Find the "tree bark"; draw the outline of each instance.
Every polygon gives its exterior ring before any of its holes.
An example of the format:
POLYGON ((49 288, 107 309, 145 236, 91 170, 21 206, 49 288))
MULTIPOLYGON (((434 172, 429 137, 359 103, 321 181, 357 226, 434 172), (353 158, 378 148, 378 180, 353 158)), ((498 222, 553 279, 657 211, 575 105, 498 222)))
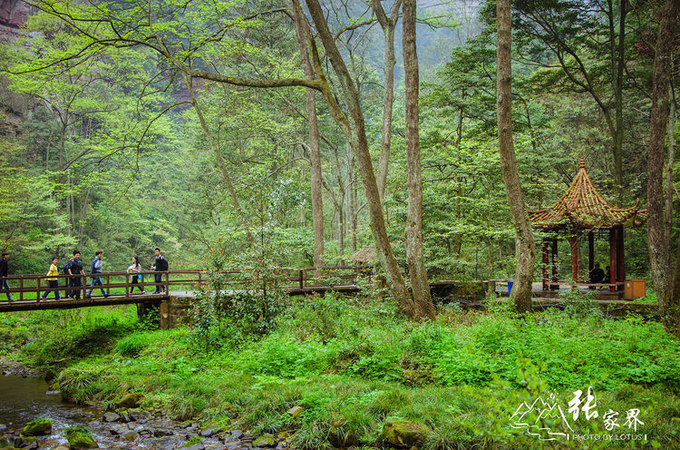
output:
POLYGON ((649 256, 653 282, 656 291, 661 314, 667 328, 676 335, 680 335, 680 305, 672 294, 672 281, 669 233, 665 230, 664 211, 663 172, 664 167, 665 139, 668 125, 669 93, 669 86, 672 63, 672 53, 678 13, 680 9, 680 0, 668 0, 659 12, 660 21, 654 61, 653 88, 650 133, 650 142, 648 148, 648 221, 647 226, 648 236, 649 256))
POLYGON ((535 257, 533 236, 524 200, 518 172, 513 142, 512 125, 512 82, 511 59, 511 27, 510 0, 498 0, 497 5, 497 115, 501 169, 511 212, 516 230, 516 253, 517 265, 512 293, 516 309, 521 313, 528 312, 531 308, 532 285, 535 257))
POLYGON ((399 15, 401 0, 397 0, 393 5, 390 17, 387 17, 380 0, 372 0, 372 6, 384 34, 385 55, 384 59, 385 69, 385 77, 381 147, 379 158, 377 183, 380 193, 381 199, 384 199, 384 194, 386 185, 391 147, 391 140, 394 94, 394 67, 396 63, 394 44, 394 34, 396 25, 399 15))
POLYGON ((405 77, 405 138, 407 158, 408 178, 408 210, 406 227, 405 231, 407 264, 411 281, 413 298, 418 316, 433 319, 435 315, 424 261, 423 246, 422 218, 423 214, 423 197, 419 132, 419 106, 418 102, 419 84, 419 71, 416 43, 416 0, 405 0, 403 7, 403 53, 405 77))
MULTIPOLYGON (((323 68, 317 53, 312 52, 313 64, 322 91, 334 119, 345 135, 353 150, 365 190, 369 212, 370 221, 380 261, 385 272, 386 280, 399 309, 410 318, 417 318, 417 312, 400 270, 387 235, 381 199, 376 180, 366 135, 363 111, 360 104, 358 91, 345 64, 326 21, 322 8, 317 0, 305 0, 319 37, 326 51, 326 55, 337 76, 348 107, 349 117, 342 110, 323 73, 323 68)), ((311 33, 305 33, 312 46, 311 33)))
MULTIPOLYGON (((324 250, 324 230, 322 184, 321 158, 320 147, 320 136, 316 108, 315 90, 311 88, 306 88, 306 105, 309 128, 309 139, 311 178, 311 190, 314 239, 314 267, 319 268, 323 266, 324 250)), ((311 64, 307 48, 305 35, 302 26, 302 18, 294 7, 293 13, 299 49, 306 78, 314 80, 314 71, 311 64)))

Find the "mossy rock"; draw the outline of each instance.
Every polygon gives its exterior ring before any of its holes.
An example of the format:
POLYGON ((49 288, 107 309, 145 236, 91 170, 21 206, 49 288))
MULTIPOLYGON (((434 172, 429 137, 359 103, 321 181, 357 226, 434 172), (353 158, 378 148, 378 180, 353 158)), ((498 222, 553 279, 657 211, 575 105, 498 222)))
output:
POLYGON ((99 448, 93 437, 89 429, 82 426, 76 426, 74 427, 70 427, 65 430, 66 439, 68 440, 71 450, 78 450, 82 449, 99 448))
POLYGON ((138 408, 145 398, 144 394, 140 393, 126 393, 121 399, 118 403, 118 406, 124 408, 138 408))
POLYGON ((255 447, 261 448, 268 447, 276 447, 278 443, 275 437, 270 435, 268 435, 259 438, 253 441, 252 446, 255 447))
POLYGON ((305 410, 305 408, 299 405, 296 405, 286 411, 287 414, 294 418, 298 418, 305 410))
POLYGON ((21 434, 24 436, 41 436, 50 434, 52 429, 52 419, 48 418, 37 418, 30 421, 22 430, 21 434))
POLYGON ((411 447, 418 446, 424 442, 426 435, 430 430, 424 425, 416 422, 412 422, 404 420, 394 420, 385 422, 382 433, 384 439, 388 441, 391 444, 400 447, 411 447))

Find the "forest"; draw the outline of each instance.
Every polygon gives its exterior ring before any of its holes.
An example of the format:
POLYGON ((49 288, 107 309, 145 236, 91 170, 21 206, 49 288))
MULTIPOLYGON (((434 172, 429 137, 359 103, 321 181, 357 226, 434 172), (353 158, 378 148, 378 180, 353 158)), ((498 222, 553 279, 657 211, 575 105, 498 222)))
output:
POLYGON ((680 161, 675 157, 676 84, 680 84, 680 0, 221 0, 5 0, 0 7, 0 251, 9 253, 9 275, 44 274, 56 255, 62 266, 78 248, 87 268, 96 251, 103 250, 104 271, 125 271, 134 256, 148 269, 158 246, 172 269, 204 269, 210 280, 191 300, 186 324, 167 331, 132 306, 0 313, 0 367, 27 367, 42 373, 65 400, 123 414, 117 399, 126 392, 143 394, 139 407, 168 421, 197 423, 197 432, 181 444, 133 440, 141 448, 240 448, 226 439, 239 429, 252 438, 237 445, 283 448, 536 448, 674 447, 680 431, 680 161), (250 269, 265 282, 278 270, 370 265, 357 295, 289 296, 274 286, 228 294, 223 270, 250 269), (563 221, 546 227, 534 218, 559 202, 584 170, 598 192, 587 191, 584 202, 603 196, 608 223, 589 210, 582 226, 568 210, 563 221), (429 286, 451 282, 488 289, 471 307, 466 295, 435 296, 429 286), (646 291, 639 299, 611 303, 600 298, 632 279, 645 281, 646 291), (534 408, 536 399, 557 405, 560 416, 534 408), (594 263, 607 268, 605 281, 591 281, 594 263), (538 289, 551 299, 549 309, 537 301, 538 289))

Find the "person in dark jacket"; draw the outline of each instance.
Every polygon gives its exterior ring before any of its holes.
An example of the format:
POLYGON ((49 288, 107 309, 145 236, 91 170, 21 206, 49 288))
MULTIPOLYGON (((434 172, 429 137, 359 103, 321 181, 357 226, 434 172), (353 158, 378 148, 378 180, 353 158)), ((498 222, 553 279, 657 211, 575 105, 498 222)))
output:
POLYGON ((68 298, 80 300, 80 296, 82 284, 82 278, 85 274, 83 268, 81 260, 81 253, 77 250, 73 250, 73 257, 64 267, 65 274, 72 275, 74 276, 69 279, 69 285, 72 289, 67 293, 68 298))
MULTIPOLYGON (((101 274, 103 266, 102 260, 103 252, 102 250, 97 251, 93 260, 91 264, 90 274, 94 275, 101 274)), ((103 284, 100 276, 95 276, 92 280, 90 288, 86 294, 86 298, 90 300, 94 286, 102 286, 103 284)), ((102 287, 101 289, 102 295, 107 298, 109 295, 102 287)))
POLYGON ((8 260, 9 260, 9 252, 2 252, 2 259, 0 259, 0 277, 1 281, 0 286, 0 290, 6 290, 7 299, 11 304, 12 300, 9 290, 10 289, 6 278, 8 276, 9 270, 8 260))
POLYGON ((168 270, 169 266, 168 262, 163 256, 159 248, 155 248, 154 252, 155 254, 155 264, 151 266, 152 270, 159 273, 154 274, 155 278, 156 288, 154 294, 161 294, 162 273, 168 270))

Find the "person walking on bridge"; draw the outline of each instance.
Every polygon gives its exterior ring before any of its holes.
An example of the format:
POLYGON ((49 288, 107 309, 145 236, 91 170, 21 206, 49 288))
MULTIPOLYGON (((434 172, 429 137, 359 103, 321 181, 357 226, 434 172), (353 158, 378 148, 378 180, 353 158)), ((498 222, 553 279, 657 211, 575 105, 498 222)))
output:
MULTIPOLYGON (((103 251, 99 250, 96 253, 91 265, 90 274, 95 275, 101 274, 102 272, 103 265, 102 261, 103 251)), ((90 300, 94 286, 103 286, 102 280, 100 276, 95 276, 92 281, 89 289, 86 294, 86 298, 90 300)), ((105 298, 110 295, 102 287, 101 290, 102 294, 105 298)))
POLYGON ((133 292, 136 286, 141 292, 141 294, 145 294, 144 290, 138 283, 142 281, 142 277, 141 270, 142 272, 142 267, 137 256, 133 256, 132 259, 132 265, 128 266, 127 272, 132 274, 132 279, 131 283, 132 285, 128 294, 129 297, 133 292))
POLYGON ((150 267, 156 272, 155 277, 156 289, 154 294, 161 294, 162 272, 169 270, 169 265, 167 260, 163 256, 159 248, 155 248, 154 252, 155 254, 155 264, 150 267))
POLYGON ((13 301, 11 297, 10 289, 7 280, 9 269, 8 261, 9 259, 9 252, 2 252, 2 259, 0 259, 0 277, 1 281, 0 286, 0 290, 6 290, 7 299, 10 304, 13 301))
POLYGON ((68 261, 64 267, 64 272, 69 275, 73 275, 69 279, 68 283, 71 288, 67 294, 68 297, 72 299, 80 300, 81 289, 82 285, 82 278, 85 274, 83 270, 81 259, 81 254, 79 250, 74 250, 72 259, 68 261))
POLYGON ((48 283, 48 288, 46 289, 41 297, 41 301, 42 300, 46 299, 50 291, 54 292, 55 296, 55 300, 60 300, 60 298, 57 275, 58 275, 57 262, 58 264, 58 257, 53 257, 49 269, 46 275, 48 283))

